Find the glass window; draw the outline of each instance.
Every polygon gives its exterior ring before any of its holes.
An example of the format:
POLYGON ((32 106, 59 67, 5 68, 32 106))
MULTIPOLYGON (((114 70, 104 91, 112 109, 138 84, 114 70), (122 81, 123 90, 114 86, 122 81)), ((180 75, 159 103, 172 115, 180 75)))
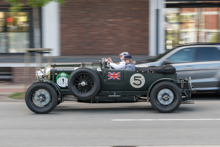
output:
POLYGON ((0 53, 6 53, 7 51, 7 47, 6 34, 5 33, 1 33, 0 31, 0 53))
MULTIPOLYGON (((198 8, 200 7, 192 8, 185 8, 183 7, 179 8, 178 5, 181 6, 181 3, 176 3, 176 7, 178 8, 167 8, 165 9, 166 25, 166 49, 170 49, 174 47, 175 46, 182 44, 187 44, 191 43, 202 42, 219 43, 220 41, 220 27, 220 23, 219 19, 220 15, 218 7, 206 8, 198 8)), ((189 7, 191 2, 190 3, 186 3, 189 7)), ((213 3, 211 2, 209 1, 209 3, 213 3)))
POLYGON ((220 60, 220 50, 219 49, 215 49, 214 53, 214 57, 215 61, 216 61, 220 60))
POLYGON ((26 12, 6 12, 7 19, 6 17, 7 23, 7 28, 8 32, 28 32, 29 30, 29 26, 28 13, 26 12))
POLYGON ((195 48, 186 48, 184 49, 183 49, 175 53, 168 58, 171 62, 176 63, 181 63, 192 62, 194 61, 195 53, 195 48))
POLYGON ((29 48, 30 46, 30 34, 29 27, 30 21, 28 15, 29 17, 29 12, 0 12, 0 53, 24 53, 26 48, 29 48))
POLYGON ((214 61, 219 60, 220 56, 219 58, 220 55, 219 50, 217 48, 209 47, 199 47, 201 48, 197 48, 196 59, 197 62, 206 61, 214 61))

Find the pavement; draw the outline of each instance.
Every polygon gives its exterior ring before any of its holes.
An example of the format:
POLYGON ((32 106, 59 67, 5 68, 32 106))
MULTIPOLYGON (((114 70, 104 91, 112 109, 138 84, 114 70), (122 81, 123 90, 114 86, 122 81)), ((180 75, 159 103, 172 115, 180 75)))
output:
POLYGON ((219 112, 220 103, 219 98, 212 98, 210 101, 208 96, 204 100, 197 99, 195 104, 191 105, 181 105, 177 110, 172 113, 159 113, 153 109, 149 103, 97 103, 80 103, 72 101, 62 103, 55 108, 51 113, 38 115, 29 110, 24 101, 16 101, 8 99, 0 99, 0 114, 1 118, 0 125, 0 147, 18 146, 23 147, 51 147, 55 146, 66 147, 74 146, 81 147, 86 146, 99 147, 103 146, 110 147, 118 147, 122 146, 127 147, 143 147, 147 146, 151 147, 155 146, 168 147, 219 147, 220 143, 219 137, 220 135, 220 117, 220 110, 219 112))
POLYGON ((28 86, 23 84, 16 84, 8 82, 4 82, 0 83, 0 96, 7 96, 17 92, 25 92, 28 86))

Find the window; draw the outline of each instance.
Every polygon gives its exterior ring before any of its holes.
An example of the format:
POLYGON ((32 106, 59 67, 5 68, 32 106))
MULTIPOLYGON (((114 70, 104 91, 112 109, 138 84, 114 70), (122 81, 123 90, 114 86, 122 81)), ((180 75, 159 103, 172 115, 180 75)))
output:
POLYGON ((183 49, 175 53, 168 58, 171 62, 176 63, 181 63, 192 62, 194 61, 195 53, 195 48, 186 48, 184 49, 183 49))
POLYGON ((197 48, 196 59, 197 62, 206 61, 213 61, 220 60, 220 52, 217 48, 211 47, 199 47, 201 48, 197 48))
POLYGON ((220 2, 212 1, 214 2, 208 1, 208 3, 207 3, 203 1, 198 1, 190 0, 192 1, 187 0, 189 1, 187 2, 182 3, 181 1, 177 1, 170 3, 171 2, 166 2, 167 4, 167 8, 165 9, 166 25, 165 29, 166 33, 166 49, 169 49, 173 47, 178 45, 199 42, 204 42, 219 43, 220 41, 220 37, 219 28, 220 24, 219 19, 220 15, 218 6, 220 2), (193 2, 195 7, 193 8, 192 4, 193 2), (194 4, 198 4, 197 6, 194 4), (185 5, 185 9, 184 7, 183 5, 185 5), (216 5, 216 7, 212 6, 216 5))
POLYGON ((24 48, 29 48, 30 46, 30 26, 29 11, 19 12, 8 12, 3 10, 1 11, 0 9, 0 53, 21 53, 25 52, 24 48))

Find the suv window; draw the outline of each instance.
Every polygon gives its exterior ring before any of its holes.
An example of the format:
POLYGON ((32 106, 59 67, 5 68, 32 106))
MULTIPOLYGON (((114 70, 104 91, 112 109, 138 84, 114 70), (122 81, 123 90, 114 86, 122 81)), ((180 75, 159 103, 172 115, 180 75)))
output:
POLYGON ((168 58, 171 62, 176 63, 181 63, 192 62, 194 61, 195 53, 195 48, 186 48, 184 49, 183 49, 175 53, 168 58))
POLYGON ((217 48, 211 47, 201 47, 197 48, 196 54, 196 58, 194 59, 198 62, 205 61, 213 61, 220 60, 220 52, 217 48))

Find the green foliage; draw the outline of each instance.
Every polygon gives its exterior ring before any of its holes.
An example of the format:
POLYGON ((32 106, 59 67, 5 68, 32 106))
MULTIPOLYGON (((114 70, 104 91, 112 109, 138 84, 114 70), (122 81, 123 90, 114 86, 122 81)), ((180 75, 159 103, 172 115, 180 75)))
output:
POLYGON ((212 37, 210 41, 210 42, 215 43, 219 43, 220 41, 220 34, 219 33, 215 33, 212 37))
POLYGON ((194 15, 182 15, 180 18, 180 22, 185 22, 191 20, 195 20, 194 15))
POLYGON ((171 42, 173 43, 168 43, 166 42, 166 45, 170 45, 175 46, 179 45, 179 42, 182 41, 182 40, 179 35, 180 31, 179 33, 179 30, 170 30, 172 31, 166 30, 166 34, 165 38, 166 36, 166 41, 173 41, 171 42))
POLYGON ((14 93, 8 96, 9 97, 13 99, 24 99, 25 97, 25 92, 16 92, 18 93, 14 93))
POLYGON ((49 3, 50 2, 57 2, 61 4, 64 4, 65 2, 65 0, 4 0, 7 2, 11 5, 10 10, 13 11, 18 11, 24 6, 28 6, 33 8, 37 8, 45 5, 49 3))

